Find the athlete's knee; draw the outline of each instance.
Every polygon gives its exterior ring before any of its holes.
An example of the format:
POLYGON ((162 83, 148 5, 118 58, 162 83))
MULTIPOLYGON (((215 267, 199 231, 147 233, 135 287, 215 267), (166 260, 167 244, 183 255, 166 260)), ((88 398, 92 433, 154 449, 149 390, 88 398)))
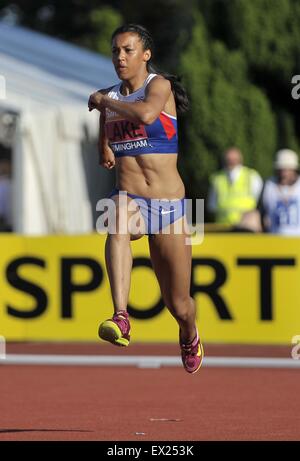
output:
POLYGON ((191 319, 191 318, 195 316, 195 304, 193 299, 189 296, 183 296, 185 297, 180 297, 170 298, 168 303, 167 304, 168 307, 175 319, 179 321, 187 321, 191 319))

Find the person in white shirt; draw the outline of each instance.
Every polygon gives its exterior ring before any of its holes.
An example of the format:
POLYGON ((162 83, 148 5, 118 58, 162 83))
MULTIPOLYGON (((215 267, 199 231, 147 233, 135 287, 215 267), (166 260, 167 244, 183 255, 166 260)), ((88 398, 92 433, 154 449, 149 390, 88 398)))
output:
POLYGON ((267 180, 261 198, 261 207, 262 219, 265 231, 276 234, 296 236, 300 234, 300 191, 299 162, 298 155, 293 151, 289 149, 281 149, 276 154, 274 166, 275 172, 274 176, 267 180))
POLYGON ((229 225, 233 227, 241 225, 246 220, 245 217, 250 217, 251 213, 256 210, 257 203, 261 193, 263 185, 262 179, 256 171, 243 165, 243 157, 241 151, 236 147, 231 147, 224 152, 223 160, 224 168, 211 177, 211 185, 209 191, 207 209, 214 214, 216 223, 229 225))

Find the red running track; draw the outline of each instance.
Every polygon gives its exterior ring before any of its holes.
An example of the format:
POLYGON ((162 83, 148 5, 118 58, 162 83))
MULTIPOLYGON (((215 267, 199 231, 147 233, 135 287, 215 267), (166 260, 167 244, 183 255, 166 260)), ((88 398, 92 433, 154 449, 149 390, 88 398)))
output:
MULTIPOLYGON (((300 440, 300 395, 297 389, 299 371, 283 369, 202 368, 199 373, 191 376, 179 368, 144 369, 128 368, 57 366, 25 366, 1 365, 0 370, 0 388, 1 402, 0 425, 0 440, 73 440, 146 441, 207 440, 300 440)), ((106 354, 111 348, 104 349, 106 354)), ((12 346, 10 352, 16 352, 12 346)))

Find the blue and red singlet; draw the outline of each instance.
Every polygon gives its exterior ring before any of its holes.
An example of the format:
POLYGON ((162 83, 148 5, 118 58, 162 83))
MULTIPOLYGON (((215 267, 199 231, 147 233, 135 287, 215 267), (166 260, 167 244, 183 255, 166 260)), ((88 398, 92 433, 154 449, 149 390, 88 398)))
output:
MULTIPOLYGON (((157 119, 150 125, 139 124, 125 119, 107 108, 106 110, 105 133, 109 141, 109 145, 116 157, 129 156, 133 156, 150 153, 160 153, 165 154, 178 152, 177 118, 162 111, 157 119)), ((127 102, 134 102, 143 100, 145 97, 145 91, 148 84, 158 74, 149 74, 142 87, 136 91, 124 97, 120 92, 122 82, 111 88, 108 94, 111 99, 127 102)))

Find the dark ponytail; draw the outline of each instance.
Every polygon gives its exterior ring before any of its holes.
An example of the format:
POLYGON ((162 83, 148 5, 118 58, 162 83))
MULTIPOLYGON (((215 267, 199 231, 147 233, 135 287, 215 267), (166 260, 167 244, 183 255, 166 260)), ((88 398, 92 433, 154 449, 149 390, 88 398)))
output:
POLYGON ((178 113, 183 113, 187 111, 189 107, 189 103, 186 91, 181 83, 181 79, 177 76, 156 69, 152 63, 152 60, 154 52, 154 43, 152 38, 150 34, 146 28, 140 25, 134 24, 129 24, 121 26, 114 31, 112 35, 112 41, 118 34, 129 32, 137 34, 142 42, 144 51, 150 49, 151 53, 151 57, 147 64, 147 71, 150 73, 155 73, 160 75, 169 80, 171 84, 171 88, 175 99, 176 108, 178 113))

